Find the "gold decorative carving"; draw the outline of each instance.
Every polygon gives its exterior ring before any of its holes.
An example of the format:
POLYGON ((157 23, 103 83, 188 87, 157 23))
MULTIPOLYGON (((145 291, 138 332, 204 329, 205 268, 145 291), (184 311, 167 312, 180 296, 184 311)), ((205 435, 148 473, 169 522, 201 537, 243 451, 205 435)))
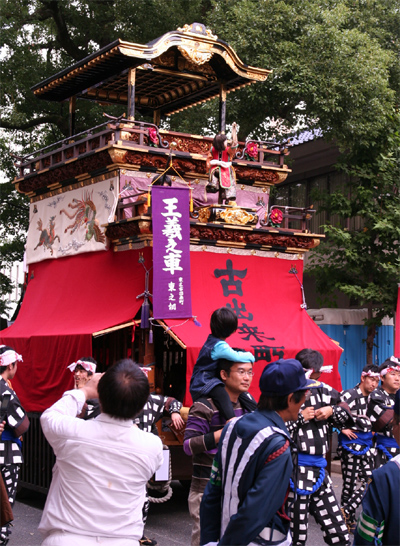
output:
MULTIPOLYGON (((167 51, 152 61, 153 66, 167 67, 176 70, 177 67, 180 72, 189 71, 193 71, 211 76, 216 79, 215 72, 210 65, 206 64, 201 66, 193 62, 190 58, 180 57, 176 60, 175 55, 172 51, 167 51)), ((183 90, 183 87, 178 88, 183 90)), ((186 74, 185 81, 187 77, 186 74)))
POLYGON ((165 138, 170 144, 170 147, 172 147, 171 141, 174 140, 176 144, 176 149, 179 151, 191 153, 208 154, 210 147, 210 142, 191 138, 180 137, 175 139, 171 136, 166 135, 165 138))
POLYGON ((185 58, 199 66, 204 64, 209 61, 213 56, 213 52, 206 51, 199 49, 199 44, 195 42, 194 46, 190 47, 182 45, 177 47, 185 58))
POLYGON ((198 218, 199 222, 203 223, 207 223, 209 218, 210 218, 211 210, 209 207, 205 207, 205 208, 200 209, 198 218))
POLYGON ((218 215, 228 224, 234 224, 245 225, 249 223, 254 222, 257 215, 249 213, 242 209, 238 208, 234 208, 232 209, 227 209, 220 211, 218 215))
POLYGON ((280 183, 284 181, 285 181, 288 176, 288 173, 280 172, 278 174, 278 183, 280 183))
POLYGON ((126 150, 123 150, 112 148, 108 150, 108 151, 113 163, 124 163, 125 161, 126 154, 126 150))
POLYGON ((248 72, 246 72, 246 76, 247 75, 249 79, 252 79, 260 81, 265 81, 267 77, 267 75, 258 74, 253 72, 252 73, 248 72))

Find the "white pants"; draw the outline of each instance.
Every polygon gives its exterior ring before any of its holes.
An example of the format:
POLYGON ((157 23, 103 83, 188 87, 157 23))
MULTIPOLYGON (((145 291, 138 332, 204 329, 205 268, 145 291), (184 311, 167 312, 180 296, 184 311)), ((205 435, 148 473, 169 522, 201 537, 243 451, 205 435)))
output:
POLYGON ((63 531, 57 531, 47 536, 41 546, 96 546, 100 545, 109 546, 139 546, 139 541, 135 539, 108 537, 96 537, 71 533, 63 531))

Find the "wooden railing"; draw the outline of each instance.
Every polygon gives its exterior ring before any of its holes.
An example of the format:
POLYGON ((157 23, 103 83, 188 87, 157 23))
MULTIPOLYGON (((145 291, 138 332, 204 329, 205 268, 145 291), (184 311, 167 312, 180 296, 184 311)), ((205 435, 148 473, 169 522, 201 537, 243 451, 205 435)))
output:
MULTIPOLYGON (((57 167, 83 156, 113 145, 128 148, 142 148, 145 152, 152 151, 161 155, 169 154, 172 148, 179 155, 195 154, 198 159, 199 154, 205 158, 212 144, 212 138, 192 135, 170 131, 161 131, 155 124, 129 120, 120 117, 111 119, 104 123, 23 156, 13 155, 20 179, 48 169, 57 167), (151 132, 155 143, 150 139, 151 132)), ((288 155, 287 142, 278 143, 259 141, 240 142, 234 163, 239 162, 251 166, 268 166, 276 168, 284 168, 284 157, 288 155), (257 144, 257 156, 249 159, 246 154, 246 149, 250 143, 257 144)))

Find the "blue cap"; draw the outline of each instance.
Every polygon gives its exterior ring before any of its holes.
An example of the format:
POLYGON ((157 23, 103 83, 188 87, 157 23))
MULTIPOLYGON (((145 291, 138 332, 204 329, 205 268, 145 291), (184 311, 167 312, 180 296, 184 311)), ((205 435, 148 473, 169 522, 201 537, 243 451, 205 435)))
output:
POLYGON ((396 393, 395 398, 394 413, 398 416, 400 416, 400 388, 396 393))
POLYGON ((303 368, 299 361, 294 359, 281 359, 267 365, 264 369, 261 375, 259 385, 261 393, 267 396, 285 396, 294 392, 320 386, 321 383, 313 380, 307 379, 303 368))

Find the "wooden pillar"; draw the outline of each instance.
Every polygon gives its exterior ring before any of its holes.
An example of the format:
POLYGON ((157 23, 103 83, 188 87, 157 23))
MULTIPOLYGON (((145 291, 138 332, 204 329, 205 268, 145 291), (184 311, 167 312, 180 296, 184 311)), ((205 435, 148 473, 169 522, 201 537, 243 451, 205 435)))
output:
POLYGON ((219 113, 219 132, 225 133, 226 129, 226 94, 227 96, 225 84, 220 84, 220 92, 219 113))
POLYGON ((70 137, 74 135, 75 134, 76 108, 76 96, 72 96, 69 100, 69 135, 70 137))
POLYGON ((160 110, 158 109, 159 110, 154 110, 153 115, 153 123, 159 127, 160 126, 161 116, 160 110))
POLYGON ((136 73, 136 69, 134 68, 129 70, 128 77, 128 108, 127 119, 134 121, 135 117, 135 87, 136 73))

